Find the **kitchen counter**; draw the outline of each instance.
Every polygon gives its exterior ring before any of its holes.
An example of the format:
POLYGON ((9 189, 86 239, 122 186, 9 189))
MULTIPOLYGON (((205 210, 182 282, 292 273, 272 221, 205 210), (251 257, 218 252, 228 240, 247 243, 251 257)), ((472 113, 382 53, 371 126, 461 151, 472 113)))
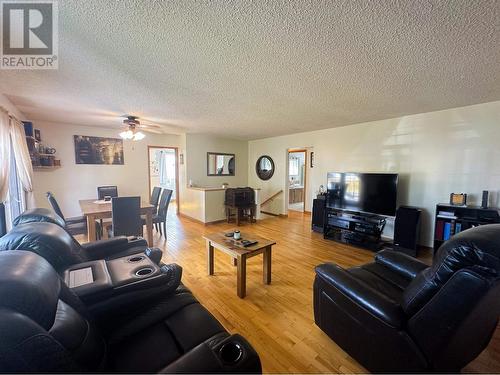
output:
MULTIPOLYGON (((180 201, 180 213, 203 223, 211 223, 226 220, 226 211, 224 203, 225 199, 225 189, 221 187, 191 187, 187 186, 183 197, 180 201)), ((255 202, 257 206, 256 211, 256 218, 258 221, 261 217, 260 212, 260 189, 254 189, 255 193, 255 202)))

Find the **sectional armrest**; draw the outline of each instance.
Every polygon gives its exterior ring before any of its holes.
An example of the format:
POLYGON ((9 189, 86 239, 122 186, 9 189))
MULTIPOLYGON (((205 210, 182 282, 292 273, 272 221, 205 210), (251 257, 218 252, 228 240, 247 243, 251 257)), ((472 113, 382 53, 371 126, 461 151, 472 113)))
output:
POLYGON ((408 255, 403 253, 390 250, 381 250, 375 257, 375 262, 384 266, 406 278, 410 279, 414 279, 418 273, 419 273, 430 266, 408 255))
MULTIPOLYGON (((101 240, 88 243, 82 244, 82 246, 85 250, 87 254, 87 259, 92 260, 96 260, 111 257, 116 254, 135 247, 143 247, 144 251, 147 247, 147 241, 141 238, 133 239, 132 240, 124 236, 114 237, 115 238, 101 240)), ((140 250, 138 248, 138 253, 140 250)))
POLYGON ((245 338, 237 334, 229 336, 226 332, 210 338, 192 349, 163 369, 158 372, 163 373, 238 373, 261 374, 262 370, 259 356, 245 338))
POLYGON ((86 218, 83 216, 78 216, 80 217, 76 217, 66 218, 64 219, 67 226, 72 224, 86 222, 86 218))
POLYGON ((335 293, 339 293, 356 305, 360 307, 373 317, 394 328, 402 328, 406 320, 402 309, 400 305, 388 297, 356 278, 348 272, 335 264, 328 263, 320 265, 316 267, 316 277, 315 288, 318 287, 318 279, 323 282, 321 287, 333 300, 335 293), (328 293, 332 287, 331 293, 328 293))

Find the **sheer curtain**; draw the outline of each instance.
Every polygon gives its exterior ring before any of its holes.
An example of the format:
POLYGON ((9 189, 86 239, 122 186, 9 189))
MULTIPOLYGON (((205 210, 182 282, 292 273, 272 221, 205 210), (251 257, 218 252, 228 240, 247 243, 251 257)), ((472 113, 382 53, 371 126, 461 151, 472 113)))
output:
POLYGON ((8 176, 9 178, 10 155, 10 148, 9 125, 9 116, 7 112, 0 108, 0 202, 5 202, 7 199, 9 185, 8 176))
POLYGON ((166 154, 163 150, 159 152, 159 178, 160 186, 166 185, 167 183, 167 175, 166 170, 167 172, 166 163, 166 154))
POLYGON ((13 152, 18 173, 21 184, 24 190, 27 194, 27 208, 34 207, 33 184, 32 186, 33 176, 33 170, 31 160, 28 149, 23 124, 19 121, 13 118, 10 121, 10 136, 12 143, 13 152))

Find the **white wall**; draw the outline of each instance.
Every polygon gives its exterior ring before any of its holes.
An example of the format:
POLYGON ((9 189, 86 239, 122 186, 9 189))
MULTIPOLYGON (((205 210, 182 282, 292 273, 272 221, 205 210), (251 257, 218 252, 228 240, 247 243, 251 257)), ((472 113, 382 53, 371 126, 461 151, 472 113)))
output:
POLYGON ((235 187, 247 186, 248 178, 248 142, 237 140, 224 138, 201 134, 186 134, 186 171, 187 181, 192 180, 194 186, 211 187, 219 187, 226 181, 230 186, 235 187), (235 176, 207 176, 207 152, 235 153, 235 176))
MULTIPOLYGON (((54 192, 64 214, 69 217, 81 215, 78 199, 95 199, 97 186, 106 185, 118 185, 119 195, 140 195, 145 199, 149 199, 148 184, 148 145, 177 147, 181 146, 181 137, 177 135, 161 135, 148 133, 144 140, 135 142, 131 141, 124 141, 124 165, 90 165, 76 164, 75 160, 73 135, 97 136, 118 138, 119 129, 112 129, 65 124, 34 122, 34 127, 41 130, 42 143, 47 146, 54 147, 57 151, 56 155, 61 161, 62 167, 55 170, 34 172, 34 184, 35 198, 37 206, 49 207, 45 196, 46 191, 54 192)), ((179 169, 181 174, 183 169, 179 169)))
MULTIPOLYGON (((469 194, 469 204, 479 204, 482 190, 492 191, 491 204, 499 207, 500 173, 500 101, 483 104, 354 125, 344 127, 257 140, 249 142, 249 158, 248 181, 250 186, 261 187, 263 200, 275 191, 286 188, 287 149, 313 146, 315 155, 315 167, 311 170, 311 184, 307 197, 310 203, 321 184, 326 185, 326 174, 331 171, 391 172, 400 173, 400 179, 398 203, 418 206, 424 210, 421 243, 432 247, 433 219, 436 203, 448 202, 450 192, 464 192, 469 194), (272 156, 276 166, 275 175, 268 181, 262 181, 256 176, 254 165, 259 156, 266 154, 272 156)), ((281 196, 270 207, 280 213, 286 213, 285 196, 281 196)))

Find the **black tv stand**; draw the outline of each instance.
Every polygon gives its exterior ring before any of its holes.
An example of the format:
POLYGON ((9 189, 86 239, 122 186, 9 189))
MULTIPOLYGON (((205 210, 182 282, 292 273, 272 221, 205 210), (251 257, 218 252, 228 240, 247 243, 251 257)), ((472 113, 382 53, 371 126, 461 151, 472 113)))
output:
POLYGON ((386 218, 378 215, 349 211, 342 209, 330 207, 326 207, 324 225, 324 238, 354 245, 377 251, 382 247, 381 235, 386 223, 386 218))

